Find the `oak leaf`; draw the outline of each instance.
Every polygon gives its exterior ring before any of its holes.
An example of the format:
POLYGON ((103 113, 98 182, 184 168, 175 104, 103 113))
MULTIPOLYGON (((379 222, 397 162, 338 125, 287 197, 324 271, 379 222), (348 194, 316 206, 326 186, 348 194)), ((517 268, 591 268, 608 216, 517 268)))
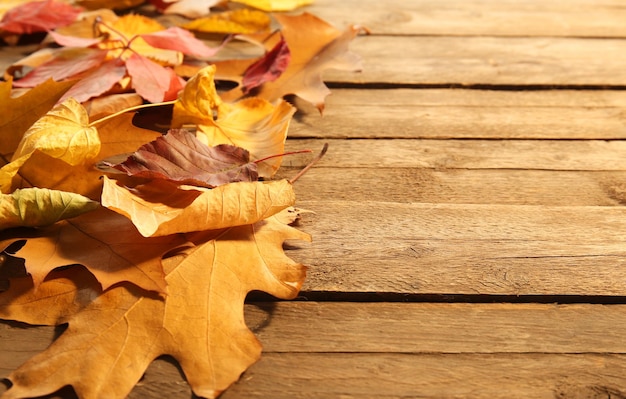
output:
POLYGON ((295 194, 292 186, 286 179, 266 182, 243 182, 226 184, 212 189, 179 187, 175 184, 164 181, 155 181, 133 188, 123 187, 105 177, 102 198, 102 205, 129 218, 143 236, 150 237, 167 235, 179 232, 188 232, 219 229, 254 223, 269 217, 295 204, 295 194))
POLYGON ((36 229, 10 229, 0 232, 0 250, 4 250, 17 241, 26 240, 25 245, 14 254, 25 259, 26 269, 32 277, 35 287, 39 286, 50 272, 59 267, 79 264, 85 266, 97 279, 104 290, 123 281, 130 282, 146 290, 165 292, 166 288, 161 261, 162 255, 188 242, 182 235, 175 234, 164 237, 148 238, 141 236, 128 219, 104 208, 100 208, 74 218, 58 222, 53 225, 36 229))
MULTIPOLYGON (((13 384, 5 394, 6 399, 49 394, 68 384, 72 385, 79 396, 84 398, 125 397, 140 379, 148 365, 158 356, 168 353, 178 361, 194 393, 201 397, 214 398, 240 377, 242 372, 259 358, 262 345, 246 327, 243 316, 243 304, 247 293, 252 290, 262 290, 280 298, 296 297, 305 276, 305 268, 287 257, 281 246, 286 239, 310 240, 309 236, 272 218, 254 224, 231 228, 222 231, 201 233, 194 237, 195 246, 178 255, 163 259, 169 295, 163 297, 151 296, 132 286, 123 284, 106 291, 69 319, 69 327, 48 349, 32 358, 12 373, 9 378, 13 384)), ((38 300, 39 307, 55 307, 49 295, 38 300)), ((63 302, 69 301, 72 295, 65 293, 63 302)), ((40 288, 44 288, 51 280, 43 283, 40 288)))
MULTIPOLYGON (((307 13, 297 16, 277 14, 273 17, 282 25, 281 32, 291 52, 291 60, 285 71, 274 81, 266 83, 257 88, 254 94, 269 101, 274 101, 288 94, 293 94, 313 104, 322 112, 325 98, 330 92, 323 82, 322 74, 325 70, 330 69, 357 71, 361 70, 361 60, 359 56, 349 51, 349 43, 364 29, 358 26, 351 26, 343 33, 314 15, 307 13)), ((241 83, 241 77, 243 73, 255 60, 216 61, 217 70, 216 77, 220 79, 231 80, 241 83)), ((243 86, 221 95, 228 101, 243 97, 243 86)), ((266 39, 263 44, 269 52, 281 38, 275 35, 266 39)))
POLYGON ((98 203, 78 194, 53 190, 36 188, 28 188, 15 191, 11 194, 0 194, 0 230, 13 227, 26 226, 33 227, 50 225, 62 220, 75 217, 83 213, 94 210, 99 207, 98 203))
POLYGON ((212 188, 226 183, 244 181, 258 181, 257 165, 249 160, 249 153, 245 149, 228 145, 222 145, 210 147, 199 141, 194 134, 184 129, 172 129, 165 136, 159 137, 154 141, 144 145, 128 157, 124 162, 110 166, 126 173, 130 176, 152 179, 164 179, 179 184, 186 184, 203 187, 212 188))
MULTIPOLYGON (((215 72, 215 66, 209 66, 204 68, 188 81, 183 91, 174 106, 173 114, 172 127, 179 127, 185 124, 194 124, 198 125, 197 137, 208 145, 229 144, 249 150, 252 161, 260 160, 277 154, 284 154, 284 145, 291 119, 296 109, 281 99, 275 105, 263 99, 251 97, 232 104, 223 102, 216 91, 213 79, 215 72)), ((272 177, 280 166, 282 159, 278 157, 259 162, 258 167, 259 177, 272 177)))

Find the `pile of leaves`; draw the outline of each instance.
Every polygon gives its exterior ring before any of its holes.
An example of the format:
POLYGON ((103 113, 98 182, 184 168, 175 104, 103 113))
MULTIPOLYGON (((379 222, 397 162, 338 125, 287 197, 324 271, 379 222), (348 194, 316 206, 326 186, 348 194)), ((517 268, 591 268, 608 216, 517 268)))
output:
POLYGON ((48 349, 29 360, 9 376, 11 385, 2 398, 46 396, 69 384, 81 398, 126 397, 155 357, 171 354, 179 363, 195 395, 215 398, 260 357, 261 345, 244 323, 243 304, 248 291, 261 290, 283 299, 295 298, 304 282, 306 268, 285 255, 282 244, 289 239, 310 241, 310 236, 290 226, 298 216, 293 185, 299 174, 288 180, 272 179, 281 165, 289 124, 296 109, 282 97, 291 93, 316 105, 321 111, 328 91, 321 78, 327 68, 359 69, 359 58, 348 51, 348 43, 362 30, 355 25, 342 32, 311 14, 268 14, 276 3, 281 11, 302 5, 305 1, 254 1, 221 2, 202 0, 154 0, 140 10, 182 13, 177 25, 167 27, 151 17, 130 12, 119 16, 108 9, 96 9, 104 4, 122 9, 142 5, 140 0, 25 1, 12 0, 1 5, 0 37, 10 44, 41 32, 41 49, 10 66, 0 84, 0 265, 0 318, 38 325, 69 325, 48 349), (135 111, 150 109, 166 117, 141 128, 134 123, 135 111), (219 52, 242 49, 242 45, 260 49, 254 57, 213 59, 219 52), (195 37, 189 29, 211 33, 215 46, 195 37), (222 80, 233 82, 228 90, 218 91, 216 83, 222 80))

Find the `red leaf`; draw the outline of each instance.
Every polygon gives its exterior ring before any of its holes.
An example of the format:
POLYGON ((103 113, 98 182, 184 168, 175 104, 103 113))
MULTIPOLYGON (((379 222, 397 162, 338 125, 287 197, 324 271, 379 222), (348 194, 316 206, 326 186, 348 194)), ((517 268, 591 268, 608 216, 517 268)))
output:
POLYGON ((29 2, 14 8, 5 13, 0 24, 0 30, 6 31, 19 34, 28 34, 36 32, 48 31, 59 27, 68 25, 75 21, 81 11, 80 8, 74 7, 66 3, 60 2, 53 0, 45 0, 47 1, 29 2))
POLYGON ((261 85, 266 82, 270 82, 278 79, 288 66, 291 59, 291 53, 284 38, 281 35, 281 40, 268 52, 258 60, 247 68, 244 74, 242 82, 242 88, 244 93, 248 93, 252 89, 261 85))
POLYGON ((54 31, 50 31, 48 34, 53 38, 55 42, 61 46, 68 47, 80 47, 82 48, 89 47, 102 41, 102 37, 94 38, 85 38, 63 35, 54 31))
POLYGON ((218 52, 221 47, 215 48, 210 48, 201 41, 195 38, 191 32, 177 27, 171 27, 166 30, 159 31, 152 33, 140 35, 147 43, 154 47, 171 50, 179 51, 185 54, 200 58, 208 58, 213 56, 218 52))
POLYGON ((102 95, 108 91, 126 75, 126 67, 118 60, 112 60, 103 64, 93 72, 79 80, 71 89, 67 91, 60 101, 72 97, 79 102, 83 102, 95 97, 102 95))
POLYGON ((169 93, 171 84, 172 76, 168 69, 152 61, 147 58, 137 54, 134 54, 126 60, 126 65, 128 72, 132 79, 132 86, 138 94, 147 100, 154 103, 163 101, 167 92, 169 93))
POLYGON ((60 52, 54 59, 39 66, 27 74, 24 78, 14 81, 14 87, 33 87, 38 85, 51 78, 57 81, 61 81, 70 78, 75 75, 97 67, 102 64, 107 54, 107 50, 83 49, 68 49, 70 50, 60 52))
POLYGON ((249 154, 247 150, 232 145, 224 144, 213 147, 208 146, 197 139, 195 135, 184 129, 172 129, 165 135, 141 147, 124 162, 116 165, 107 164, 124 172, 130 176, 155 179, 163 179, 180 184, 187 184, 211 188, 227 183, 245 181, 254 181, 258 180, 257 164, 249 161, 249 154))
POLYGON ((168 91, 164 95, 163 101, 169 101, 176 100, 180 91, 185 87, 186 81, 177 75, 177 74, 172 68, 166 68, 170 75, 170 85, 168 91))

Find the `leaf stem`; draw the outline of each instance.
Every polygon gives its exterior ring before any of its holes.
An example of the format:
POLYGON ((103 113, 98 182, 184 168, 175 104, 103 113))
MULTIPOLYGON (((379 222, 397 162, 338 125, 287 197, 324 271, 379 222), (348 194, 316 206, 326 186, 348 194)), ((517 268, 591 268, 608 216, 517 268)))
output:
POLYGON ((280 154, 271 155, 264 158, 253 161, 253 163, 258 164, 267 160, 279 157, 304 153, 311 153, 312 151, 308 149, 304 149, 306 150, 300 150, 288 152, 280 154))
POLYGON ((160 106, 169 105, 173 105, 178 100, 174 100, 170 101, 157 103, 142 104, 124 109, 122 110, 106 116, 102 118, 89 123, 89 127, 96 125, 118 116, 125 113, 141 109, 160 106))
POLYGON ((312 167, 323 158, 328 149, 328 143, 325 143, 320 153, 307 165, 297 174, 292 178, 289 181, 289 183, 293 184, 300 178, 312 167))

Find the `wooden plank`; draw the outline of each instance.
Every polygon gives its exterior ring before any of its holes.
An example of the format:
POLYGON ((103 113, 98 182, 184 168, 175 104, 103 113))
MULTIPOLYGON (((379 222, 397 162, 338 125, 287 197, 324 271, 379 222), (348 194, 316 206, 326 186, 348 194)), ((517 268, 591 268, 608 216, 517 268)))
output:
POLYGON ((626 72, 623 67, 626 62, 626 40, 620 39, 536 38, 466 37, 394 37, 392 46, 388 37, 380 36, 358 37, 351 45, 351 50, 361 55, 364 60, 362 72, 328 71, 323 74, 326 81, 358 84, 373 83, 403 85, 502 85, 506 86, 543 85, 548 86, 611 85, 626 86, 626 72))
MULTIPOLYGON (((226 394, 246 397, 260 390, 270 398, 284 391, 285 378, 306 379, 314 394, 325 377, 323 373, 338 374, 351 381, 349 394, 356 394, 369 385, 360 373, 365 365, 378 361, 388 362, 389 373, 395 366, 399 373, 407 367, 423 367, 431 370, 425 380, 406 379, 411 390, 432 384, 444 389, 432 379, 446 367, 451 371, 461 367, 466 374, 465 382, 458 381, 460 387, 484 383, 481 374, 490 373, 496 379, 514 376, 521 378, 524 386, 539 376, 542 365, 544 374, 551 376, 549 381, 571 374, 577 378, 564 382, 564 388, 571 387, 571 381, 581 382, 582 365, 594 365, 586 376, 622 378, 619 370, 625 366, 625 305, 458 304, 405 303, 336 303, 280 302, 246 305, 246 321, 264 345, 263 359, 251 368, 226 394), (312 369, 314 362, 321 362, 324 371, 312 369), (280 377, 289 367, 293 370, 280 377), (567 362, 576 366, 564 367, 567 362), (498 372, 498 365, 505 368, 498 372)), ((0 368, 4 375, 22 361, 44 348, 51 340, 52 328, 44 327, 24 329, 0 322, 1 347, 0 368)), ((132 392, 131 397, 158 397, 189 394, 188 387, 170 360, 159 360, 150 367, 143 382, 132 392)), ((346 389, 338 380, 330 379, 331 389, 346 389)), ((385 373, 373 376, 380 379, 385 373)), ((455 375, 448 375, 455 382, 455 375)), ((607 380, 614 384, 619 380, 607 380)))
POLYGON ((242 380, 227 391, 221 398, 324 398, 328 397, 367 398, 438 398, 449 397, 466 398, 544 398, 548 399, 561 398, 624 397, 626 393, 623 376, 626 371, 626 357, 622 355, 546 355, 538 354, 516 355, 501 355, 381 354, 267 354, 242 376, 242 380))
MULTIPOLYGON (((338 168, 387 168, 472 169, 498 169, 608 171, 626 171, 626 141, 610 141, 590 140, 586 141, 564 140, 434 140, 424 139, 330 140, 307 139, 303 140, 287 140, 286 150, 310 149, 314 150, 321 149, 324 143, 329 143, 329 150, 319 166, 338 168)), ((311 156, 286 156, 283 162, 284 167, 301 168, 310 160, 311 156)))
MULTIPOLYGON (((445 169, 441 170, 409 168, 338 168, 318 166, 306 173, 295 185, 298 200, 340 200, 363 201, 475 204, 540 205, 559 206, 613 206, 626 204, 626 171, 604 172, 531 170, 489 169, 485 170, 445 169)), ((297 173, 296 169, 282 168, 276 178, 291 178, 297 173)))
POLYGON ((532 0, 521 2, 515 0, 501 1, 477 0, 415 0, 411 1, 393 0, 382 2, 368 2, 366 7, 360 0, 346 0, 339 2, 331 0, 317 0, 305 10, 333 23, 340 28, 350 24, 360 24, 368 27, 374 34, 397 35, 446 35, 531 36, 626 37, 626 28, 623 23, 626 18, 626 12, 620 0, 598 2, 593 0, 553 1, 532 0))
POLYGON ((626 209, 619 207, 565 207, 372 202, 362 201, 333 201, 328 199, 320 201, 299 200, 298 206, 317 213, 303 215, 300 227, 314 236, 313 244, 294 243, 290 256, 310 266, 304 291, 376 292, 460 294, 543 295, 626 295, 626 270, 623 266, 626 261, 626 209))
POLYGON ((624 116, 626 105, 626 94, 620 91, 572 90, 509 91, 446 89, 413 89, 373 90, 333 89, 327 100, 323 116, 312 106, 300 100, 296 101, 299 111, 291 125, 289 133, 290 137, 339 138, 469 138, 565 139, 622 139, 626 137, 626 124, 624 116))

